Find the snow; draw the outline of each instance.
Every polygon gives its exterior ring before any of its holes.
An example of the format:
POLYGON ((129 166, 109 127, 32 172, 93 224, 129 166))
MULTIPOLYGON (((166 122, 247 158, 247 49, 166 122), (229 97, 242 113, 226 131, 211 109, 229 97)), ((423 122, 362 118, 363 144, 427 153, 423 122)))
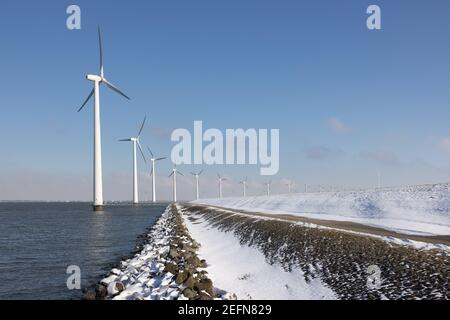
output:
POLYGON ((273 214, 287 214, 316 219, 354 222, 406 234, 417 235, 450 235, 450 184, 441 184, 403 187, 399 188, 333 192, 311 193, 287 194, 283 195, 214 199, 204 199, 193 202, 196 203, 234 209, 273 214))
POLYGON ((143 250, 132 258, 121 262, 121 269, 116 268, 112 269, 109 276, 101 280, 101 283, 107 286, 108 298, 116 300, 164 300, 185 299, 181 294, 181 286, 176 284, 173 279, 173 275, 170 272, 164 273, 164 260, 160 257, 169 251, 169 235, 171 228, 167 220, 170 211, 167 208, 150 233, 152 242, 144 246, 143 250), (118 284, 123 286, 124 290, 120 292, 117 288, 118 284))
POLYGON ((305 280, 304 273, 299 269, 294 269, 290 272, 285 271, 279 264, 270 265, 266 260, 264 255, 254 247, 240 245, 239 240, 231 233, 223 232, 209 226, 200 218, 194 223, 185 218, 185 222, 193 238, 200 243, 199 256, 207 261, 208 265, 206 269, 216 287, 236 294, 238 299, 258 299, 262 300, 273 299, 336 299, 335 294, 318 279, 312 279, 308 284, 305 280))

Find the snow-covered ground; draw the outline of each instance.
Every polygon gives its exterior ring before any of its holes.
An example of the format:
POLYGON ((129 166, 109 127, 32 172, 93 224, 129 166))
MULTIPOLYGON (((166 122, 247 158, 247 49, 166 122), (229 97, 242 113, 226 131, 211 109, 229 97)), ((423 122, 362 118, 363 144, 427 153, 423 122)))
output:
POLYGON ((297 268, 288 273, 280 264, 269 264, 264 255, 255 247, 241 245, 233 233, 222 232, 211 226, 201 218, 193 222, 185 217, 185 223, 194 239, 200 243, 199 256, 208 262, 207 270, 214 282, 215 286, 227 291, 235 293, 238 299, 288 299, 336 299, 334 292, 323 284, 319 278, 312 279, 307 284, 303 272, 297 268))
POLYGON ((193 202, 196 203, 234 209, 273 214, 288 214, 317 219, 355 222, 407 234, 422 235, 450 235, 450 184, 441 184, 403 187, 398 188, 316 193, 306 193, 238 198, 204 199, 193 202))

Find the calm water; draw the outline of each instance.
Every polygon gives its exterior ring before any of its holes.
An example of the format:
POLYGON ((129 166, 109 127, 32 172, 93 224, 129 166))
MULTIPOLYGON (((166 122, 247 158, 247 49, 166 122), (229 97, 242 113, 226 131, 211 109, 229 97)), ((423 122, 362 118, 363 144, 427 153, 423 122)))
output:
POLYGON ((78 299, 81 295, 80 290, 68 290, 66 286, 67 275, 66 268, 70 265, 77 265, 81 268, 82 288, 90 287, 98 282, 105 273, 125 255, 129 254, 134 248, 137 236, 145 232, 146 228, 152 225, 164 210, 167 204, 148 204, 138 207, 123 204, 107 206, 104 213, 94 213, 89 203, 0 203, 0 299, 78 299))

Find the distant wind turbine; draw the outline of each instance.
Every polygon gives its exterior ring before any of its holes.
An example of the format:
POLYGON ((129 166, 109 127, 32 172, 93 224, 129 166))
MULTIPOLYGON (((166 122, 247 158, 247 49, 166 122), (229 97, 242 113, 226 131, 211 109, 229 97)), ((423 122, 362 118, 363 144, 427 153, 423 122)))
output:
POLYGON ((378 185, 379 190, 381 187, 381 176, 380 172, 377 173, 378 185))
POLYGON ((98 35, 100 58, 100 75, 95 75, 87 74, 86 79, 94 83, 94 87, 82 105, 78 110, 79 113, 90 99, 94 95, 94 160, 93 199, 93 207, 95 211, 102 211, 104 202, 103 199, 102 176, 102 164, 101 141, 100 111, 100 84, 103 83, 109 88, 129 100, 131 99, 116 87, 105 79, 104 75, 102 42, 100 28, 98 28, 98 35))
POLYGON ((182 173, 177 170, 176 166, 174 166, 173 170, 172 168, 172 173, 168 176, 173 178, 173 202, 177 202, 177 187, 176 180, 177 174, 181 174, 179 175, 184 176, 182 173))
POLYGON ((291 193, 292 192, 292 188, 293 184, 292 181, 290 181, 284 185, 288 186, 288 192, 291 193))
POLYGON ((201 171, 197 173, 191 172, 192 175, 195 176, 196 182, 196 200, 199 200, 199 176, 202 174, 203 170, 201 170, 201 171))
POLYGON ((218 178, 219 194, 219 198, 222 198, 222 182, 228 180, 225 178, 220 176, 222 175, 218 174, 217 173, 218 178))
POLYGON ((155 203, 156 201, 156 181, 155 166, 155 162, 158 161, 166 159, 166 157, 164 157, 156 158, 153 153, 149 147, 147 147, 148 150, 151 156, 152 167, 151 171, 152 181, 152 202, 155 203))
POLYGON ((243 185, 243 197, 246 197, 247 181, 248 180, 246 176, 245 179, 239 182, 239 183, 243 185))
POLYGON ((137 146, 141 154, 144 161, 145 163, 146 161, 145 156, 142 150, 142 148, 139 140, 146 121, 146 117, 144 117, 144 119, 142 123, 139 131, 137 137, 133 137, 126 139, 120 139, 121 142, 128 141, 133 142, 133 201, 134 205, 139 203, 138 194, 138 186, 137 165, 136 146, 137 146))
POLYGON ((265 183, 266 187, 266 192, 267 196, 270 196, 270 186, 272 181, 268 181, 270 182, 265 183))

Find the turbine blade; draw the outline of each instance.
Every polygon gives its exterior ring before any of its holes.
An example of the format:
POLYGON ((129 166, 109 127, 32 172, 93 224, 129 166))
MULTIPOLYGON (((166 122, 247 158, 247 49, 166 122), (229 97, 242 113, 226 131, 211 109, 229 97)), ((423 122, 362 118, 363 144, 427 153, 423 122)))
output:
POLYGON ((139 139, 137 142, 138 148, 142 156, 145 163, 147 162, 144 154, 140 144, 139 139))
POLYGON ((111 83, 109 82, 105 79, 104 78, 102 82, 104 82, 107 86, 107 87, 116 92, 124 97, 129 100, 132 100, 129 97, 122 92, 116 87, 111 83))
POLYGON ((163 157, 155 159, 155 161, 158 161, 163 160, 168 158, 166 157, 163 157))
POLYGON ((176 172, 182 176, 184 176, 184 174, 182 172, 178 171, 176 172))
POLYGON ((202 174, 204 170, 202 170, 197 174, 200 175, 202 174))
POLYGON ((172 173, 167 177, 171 177, 174 173, 174 171, 172 171, 172 173))
POLYGON ((102 39, 101 34, 100 27, 98 27, 98 33, 99 45, 100 63, 100 74, 102 78, 104 77, 103 60, 103 56, 102 39))
POLYGON ((154 155, 150 148, 147 146, 147 148, 149 152, 152 157, 153 159, 154 157, 154 155))
POLYGON ((145 116, 140 128, 138 135, 138 137, 139 137, 143 129, 144 125, 146 121, 146 116, 145 116))
POLYGON ((77 112, 80 112, 84 107, 93 95, 95 90, 96 89, 92 89, 92 90, 86 99, 83 103, 81 107, 79 108, 77 112))
POLYGON ((127 139, 123 139, 117 140, 120 142, 129 141, 133 141, 129 138, 127 139))
POLYGON ((151 177, 153 174, 153 169, 152 167, 150 174, 151 177))

